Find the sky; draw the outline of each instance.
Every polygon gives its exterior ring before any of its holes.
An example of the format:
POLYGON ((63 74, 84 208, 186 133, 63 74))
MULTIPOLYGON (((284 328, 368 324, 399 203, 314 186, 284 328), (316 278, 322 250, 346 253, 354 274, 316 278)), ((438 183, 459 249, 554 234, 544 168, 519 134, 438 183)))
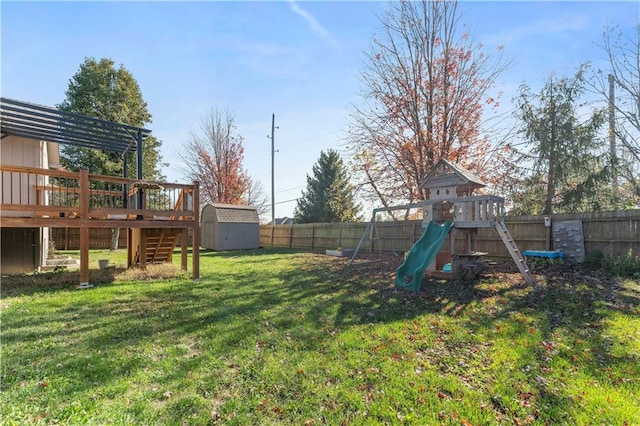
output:
MULTIPOLYGON (((290 217, 322 150, 336 149, 347 158, 344 145, 353 106, 359 104, 364 87, 360 77, 373 36, 380 33, 380 17, 388 8, 389 2, 339 1, 312 1, 91 2, 0 2, 1 44, 0 58, 1 96, 54 107, 64 99, 68 83, 86 57, 110 58, 130 71, 138 83, 153 119, 147 127, 162 141, 163 173, 172 182, 187 182, 178 156, 193 132, 197 132, 201 118, 213 109, 228 110, 235 118, 238 134, 244 138, 244 167, 251 177, 262 184, 265 194, 271 202, 271 118, 275 113, 275 217, 290 217)), ((499 77, 496 91, 502 92, 502 112, 509 112, 519 85, 525 82, 535 89, 541 87, 548 75, 571 76, 582 62, 602 63, 604 53, 598 48, 604 25, 620 25, 620 30, 630 33, 640 22, 640 2, 591 1, 587 2, 461 1, 459 8, 474 40, 483 43, 485 53, 492 53, 501 45, 512 65, 499 77)))

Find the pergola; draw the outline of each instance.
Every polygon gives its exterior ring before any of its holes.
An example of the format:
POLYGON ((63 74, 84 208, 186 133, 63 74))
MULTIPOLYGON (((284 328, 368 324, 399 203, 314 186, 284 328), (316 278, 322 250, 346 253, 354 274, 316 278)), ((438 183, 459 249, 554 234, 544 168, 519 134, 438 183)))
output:
POLYGON ((11 135, 106 151, 120 155, 123 161, 123 170, 122 177, 128 177, 127 163, 126 158, 128 153, 135 151, 137 155, 137 179, 143 179, 142 172, 142 150, 144 139, 150 136, 151 130, 64 111, 54 108, 2 97, 0 101, 0 128, 1 138, 11 135))

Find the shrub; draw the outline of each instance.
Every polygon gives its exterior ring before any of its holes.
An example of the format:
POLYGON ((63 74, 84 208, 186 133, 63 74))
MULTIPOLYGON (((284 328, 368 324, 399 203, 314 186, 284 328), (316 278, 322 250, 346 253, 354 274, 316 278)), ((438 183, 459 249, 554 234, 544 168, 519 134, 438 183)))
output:
POLYGON ((640 278, 640 259, 638 256, 634 256, 632 250, 630 249, 626 256, 612 257, 607 258, 603 264, 604 270, 613 275, 628 278, 640 278))
POLYGON ((604 257, 604 253, 599 250, 595 250, 587 254, 586 254, 582 265, 585 270, 590 271, 601 268, 603 265, 604 257))

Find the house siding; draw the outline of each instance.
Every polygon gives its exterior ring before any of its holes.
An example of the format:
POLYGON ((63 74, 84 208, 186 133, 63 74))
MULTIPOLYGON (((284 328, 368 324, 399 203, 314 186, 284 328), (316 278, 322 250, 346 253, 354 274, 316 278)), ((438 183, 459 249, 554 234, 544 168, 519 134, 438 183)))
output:
MULTIPOLYGON (((18 228, 26 231, 18 231, 14 232, 3 228, 1 232, 3 245, 13 241, 6 247, 12 247, 12 250, 3 250, 1 259, 2 265, 2 273, 32 272, 45 263, 48 256, 49 236, 49 228, 18 228), (24 261, 15 256, 15 252, 29 258, 24 261), (30 238, 17 238, 16 235, 28 235, 30 238), (35 232, 36 240, 31 239, 32 232, 35 232)), ((49 144, 44 141, 14 136, 10 135, 0 140, 0 158, 2 164, 36 168, 48 168, 50 154, 57 150, 57 144, 49 144)), ((27 179, 20 179, 18 173, 2 172, 0 176, 0 195, 2 203, 11 204, 38 204, 37 186, 43 186, 47 184, 48 178, 41 176, 31 176, 27 179)), ((26 213, 18 211, 2 211, 0 216, 9 217, 24 217, 26 213)), ((44 194, 43 203, 47 204, 47 198, 44 194)))

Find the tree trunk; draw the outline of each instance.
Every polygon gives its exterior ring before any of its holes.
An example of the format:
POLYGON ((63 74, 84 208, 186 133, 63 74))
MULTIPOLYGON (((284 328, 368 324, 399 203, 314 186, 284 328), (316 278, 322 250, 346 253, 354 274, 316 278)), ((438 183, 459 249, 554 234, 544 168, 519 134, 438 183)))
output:
POLYGON ((553 97, 553 85, 551 85, 551 124, 550 147, 548 174, 547 190, 544 210, 542 214, 551 214, 552 212, 553 198, 555 193, 556 167, 556 140, 557 136, 556 127, 556 122, 555 105, 553 97))
POLYGON ((114 228, 110 231, 112 231, 111 236, 111 241, 110 250, 113 251, 118 249, 119 244, 120 228, 114 228))

